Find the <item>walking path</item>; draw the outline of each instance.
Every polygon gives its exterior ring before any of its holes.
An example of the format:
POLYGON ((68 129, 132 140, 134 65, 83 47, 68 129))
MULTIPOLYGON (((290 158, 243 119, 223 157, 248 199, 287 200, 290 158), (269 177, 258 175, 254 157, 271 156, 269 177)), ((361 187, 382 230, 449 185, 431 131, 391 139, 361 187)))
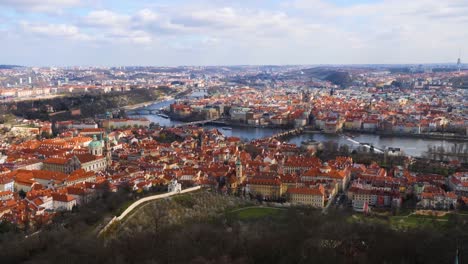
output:
POLYGON ((98 236, 99 236, 107 230, 110 226, 117 221, 121 221, 121 220, 125 219, 126 216, 138 207, 144 203, 151 201, 169 197, 174 195, 186 193, 195 191, 201 189, 200 185, 195 187, 193 187, 185 189, 179 192, 174 192, 156 195, 151 196, 140 199, 129 206, 123 213, 118 216, 114 216, 110 222, 99 232, 98 236))

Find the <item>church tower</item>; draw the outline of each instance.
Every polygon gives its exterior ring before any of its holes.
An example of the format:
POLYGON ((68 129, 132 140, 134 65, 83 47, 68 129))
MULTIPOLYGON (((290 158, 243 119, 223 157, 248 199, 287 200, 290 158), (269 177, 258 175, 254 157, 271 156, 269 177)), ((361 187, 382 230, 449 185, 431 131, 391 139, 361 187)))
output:
POLYGON ((243 166, 239 158, 236 163, 236 176, 238 183, 241 183, 242 182, 244 178, 243 173, 243 166))
POLYGON ((112 155, 110 141, 108 137, 106 135, 104 138, 104 153, 106 157, 107 163, 109 166, 111 163, 112 159, 112 155))

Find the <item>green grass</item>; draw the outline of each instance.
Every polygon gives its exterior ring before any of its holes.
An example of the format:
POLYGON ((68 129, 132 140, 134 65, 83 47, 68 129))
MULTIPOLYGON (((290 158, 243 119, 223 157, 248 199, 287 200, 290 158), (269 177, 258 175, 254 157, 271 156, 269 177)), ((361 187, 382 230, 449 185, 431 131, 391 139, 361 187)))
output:
POLYGON ((243 208, 232 211, 229 214, 235 218, 239 219, 240 220, 248 220, 262 218, 270 216, 279 216, 284 210, 280 208, 262 207, 250 207, 246 208, 243 208))
POLYGON ((120 216, 129 206, 135 202, 135 200, 128 200, 124 202, 120 207, 115 210, 115 214, 116 216, 120 216))
POLYGON ((448 217, 442 216, 444 217, 435 217, 420 215, 412 215, 407 217, 397 216, 391 217, 389 222, 393 227, 398 228, 442 228, 447 227, 448 223, 448 217))
POLYGON ((389 216, 387 217, 383 216, 379 217, 373 216, 367 216, 360 214, 355 214, 348 218, 348 222, 364 222, 376 224, 382 224, 389 225, 395 229, 421 228, 425 228, 442 229, 448 227, 449 223, 449 214, 442 216, 438 217, 426 215, 417 215, 415 214, 403 216, 389 216))
POLYGON ((173 196, 172 199, 174 201, 180 205, 187 208, 193 208, 193 207, 196 203, 195 198, 192 196, 188 194, 183 194, 185 195, 181 195, 173 196))

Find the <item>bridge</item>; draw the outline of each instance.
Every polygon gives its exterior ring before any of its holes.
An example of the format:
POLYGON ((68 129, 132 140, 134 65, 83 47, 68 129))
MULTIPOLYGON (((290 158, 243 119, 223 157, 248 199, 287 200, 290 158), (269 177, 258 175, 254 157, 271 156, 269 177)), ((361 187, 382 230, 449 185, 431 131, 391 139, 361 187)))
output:
POLYGON ((386 150, 376 147, 369 143, 365 143, 359 142, 355 140, 348 136, 344 135, 343 135, 347 140, 353 143, 364 147, 370 150, 371 149, 372 149, 376 152, 380 153, 384 153, 385 151, 386 150))
POLYGON ((158 109, 149 109, 144 108, 140 109, 136 109, 125 112, 129 115, 148 115, 159 114, 161 111, 158 109))
POLYGON ((289 130, 281 132, 278 133, 266 138, 267 139, 271 140, 272 139, 280 139, 284 137, 289 136, 298 135, 302 133, 304 129, 303 127, 298 127, 300 128, 296 128, 289 130))
POLYGON ((172 127, 181 127, 188 126, 201 125, 212 122, 219 120, 219 118, 214 118, 212 119, 197 121, 190 122, 178 124, 177 124, 172 127))

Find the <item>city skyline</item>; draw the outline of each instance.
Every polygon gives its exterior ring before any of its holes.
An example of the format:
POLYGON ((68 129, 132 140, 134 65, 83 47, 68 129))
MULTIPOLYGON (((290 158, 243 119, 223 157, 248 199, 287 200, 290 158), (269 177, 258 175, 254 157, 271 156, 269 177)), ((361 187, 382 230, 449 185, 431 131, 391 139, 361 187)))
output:
POLYGON ((333 64, 401 64, 456 63, 463 43, 467 43, 468 37, 461 33, 468 23, 468 3, 459 0, 441 2, 432 0, 426 0, 408 4, 403 1, 379 1, 361 0, 352 2, 340 0, 326 1, 322 0, 260 1, 139 1, 134 3, 125 1, 53 0, 44 1, 32 0, 0 0, 0 46, 5 51, 0 63, 30 66, 58 66, 79 65, 86 66, 149 65, 168 66, 191 65, 296 65, 333 64))

